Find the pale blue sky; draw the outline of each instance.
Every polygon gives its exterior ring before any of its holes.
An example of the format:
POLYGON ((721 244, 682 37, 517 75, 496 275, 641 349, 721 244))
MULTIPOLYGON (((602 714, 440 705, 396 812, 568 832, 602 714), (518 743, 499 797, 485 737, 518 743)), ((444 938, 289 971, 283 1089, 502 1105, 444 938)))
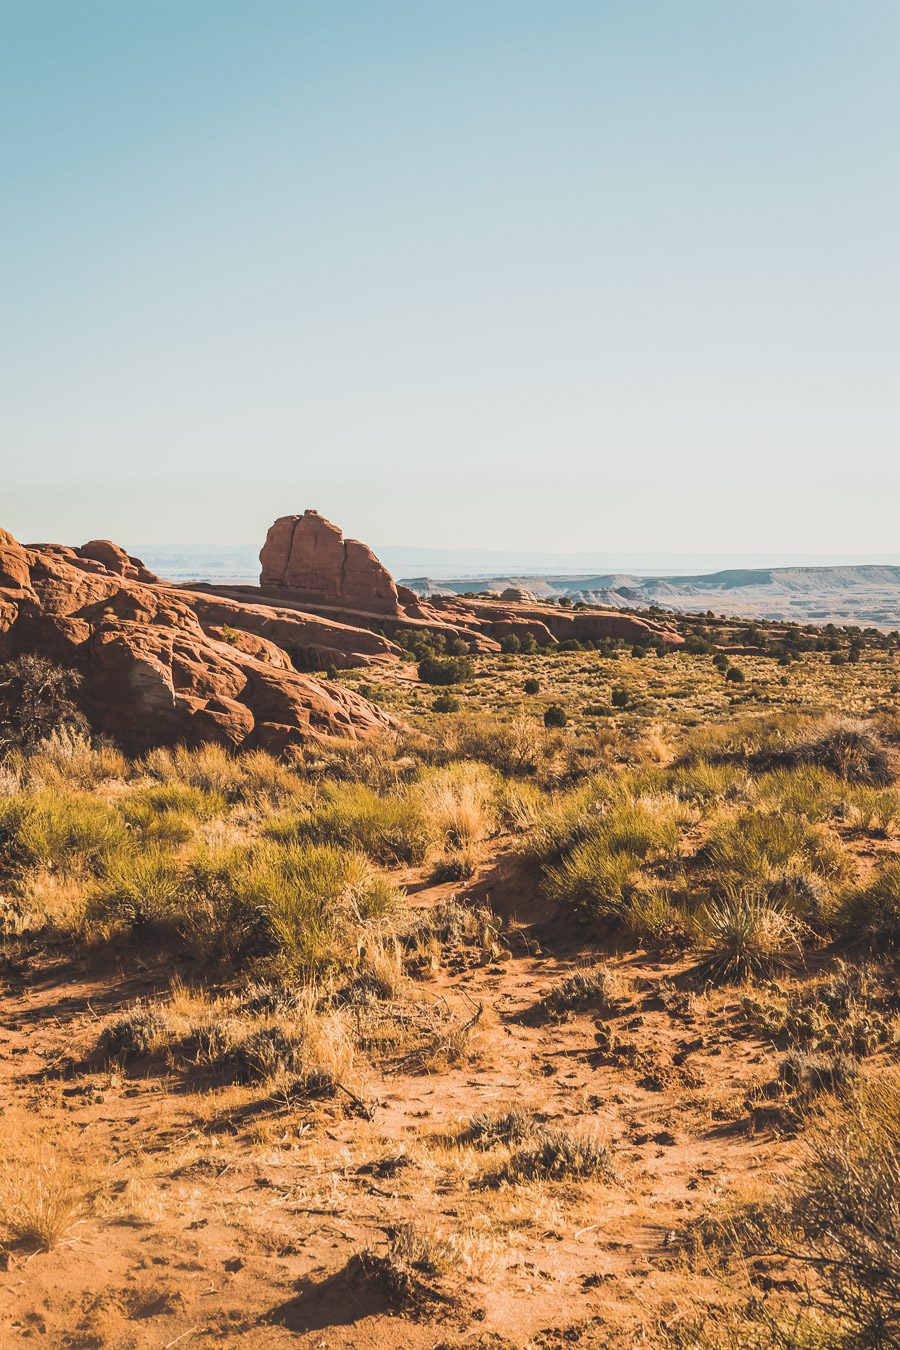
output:
POLYGON ((0 522, 24 539, 242 542, 260 539, 273 516, 315 505, 355 535, 381 543, 588 551, 897 553, 900 491, 900 5, 894 0, 312 0, 0 0, 0 170, 3 184, 0 522))

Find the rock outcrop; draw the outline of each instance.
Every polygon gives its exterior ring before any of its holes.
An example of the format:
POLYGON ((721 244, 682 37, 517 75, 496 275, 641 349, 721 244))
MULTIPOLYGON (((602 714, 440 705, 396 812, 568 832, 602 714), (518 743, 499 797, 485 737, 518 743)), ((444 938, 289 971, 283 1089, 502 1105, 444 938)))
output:
POLYGON ((388 571, 369 548, 355 540, 345 540, 340 529, 311 509, 302 514, 280 517, 270 528, 260 554, 261 574, 259 589, 204 587, 215 594, 258 604, 276 604, 327 615, 359 627, 376 627, 389 636, 406 627, 423 627, 462 637, 477 651, 496 651, 503 637, 532 635, 541 646, 569 639, 590 640, 618 638, 634 642, 662 641, 676 645, 682 641, 672 627, 619 613, 594 609, 569 611, 542 604, 526 588, 510 587, 490 599, 469 600, 454 594, 434 595, 427 601, 405 586, 397 586, 388 571))
POLYGON ((313 510, 306 510, 303 515, 280 517, 270 528, 260 555, 262 589, 288 590, 294 600, 328 608, 398 616, 401 612, 397 588, 391 575, 367 546, 355 540, 344 538, 340 529, 313 510))
POLYGON ((543 647, 570 639, 620 638, 630 642, 679 644, 681 639, 671 626, 635 616, 589 608, 572 610, 538 602, 524 589, 512 588, 492 599, 444 595, 424 599, 396 583, 372 552, 313 511, 276 520, 261 552, 261 586, 169 586, 111 541, 95 540, 77 549, 51 544, 25 547, 0 529, 0 659, 33 651, 80 673, 83 708, 93 726, 133 751, 159 744, 215 740, 235 748, 265 747, 277 751, 322 736, 358 737, 394 724, 381 710, 356 694, 310 673, 325 668, 397 662, 403 653, 394 640, 402 629, 423 629, 462 638, 473 651, 498 651, 504 637, 531 635, 543 647))
POLYGON ((217 605, 220 624, 204 623, 186 596, 160 584, 136 579, 153 575, 113 545, 88 545, 87 552, 52 546, 23 547, 9 534, 0 530, 0 660, 35 651, 81 674, 80 699, 93 727, 132 751, 160 744, 217 741, 235 749, 260 747, 277 751, 328 735, 355 738, 393 724, 382 711, 353 692, 297 671, 281 647, 264 634, 244 634, 220 619, 235 616, 228 606, 217 605))

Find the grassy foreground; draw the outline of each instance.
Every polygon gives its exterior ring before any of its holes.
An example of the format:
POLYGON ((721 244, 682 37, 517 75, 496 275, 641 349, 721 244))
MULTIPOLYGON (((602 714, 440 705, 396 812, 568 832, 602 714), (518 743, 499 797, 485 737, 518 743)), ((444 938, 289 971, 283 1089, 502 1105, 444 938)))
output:
POLYGON ((407 719, 409 732, 379 741, 311 750, 290 763, 207 748, 155 752, 136 762, 70 728, 0 759, 0 895, 3 1109, 0 1113, 0 1343, 83 1347, 260 1346, 548 1347, 566 1345, 885 1347, 900 1344, 900 1006, 895 969, 900 938, 900 696, 893 644, 882 639, 836 662, 834 650, 746 651, 722 663, 712 651, 519 653, 473 658, 450 699, 416 679, 415 668, 342 675, 407 719))

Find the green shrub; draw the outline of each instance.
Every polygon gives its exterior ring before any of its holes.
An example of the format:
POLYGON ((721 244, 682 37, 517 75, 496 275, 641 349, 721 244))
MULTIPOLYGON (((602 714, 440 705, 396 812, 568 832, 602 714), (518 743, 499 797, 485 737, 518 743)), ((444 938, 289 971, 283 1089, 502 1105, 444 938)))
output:
POLYGON ((127 846, 129 842, 128 831, 119 813, 95 796, 46 788, 29 797, 23 794, 7 799, 0 799, 0 858, 19 866, 36 865, 50 869, 77 866, 98 870, 106 857, 127 846))
POLYGON ((276 818, 264 827, 264 835, 282 842, 330 843, 344 847, 360 849, 378 862, 387 864, 422 862, 427 850, 429 839, 428 828, 417 800, 407 792, 380 793, 361 783, 351 782, 329 786, 320 805, 305 812, 287 814, 276 818))
POLYGON ((437 685, 447 685, 464 682, 472 678, 475 672, 471 660, 466 657, 444 657, 430 656, 422 659, 418 666, 418 676, 422 682, 437 685))
POLYGON ((566 726, 568 721, 568 717, 565 710, 559 704, 552 704, 545 710, 543 718, 544 724, 548 729, 560 729, 566 726))
POLYGON ((140 847, 120 850, 108 861, 103 879, 97 883, 88 905, 88 917, 101 922, 123 923, 139 931, 149 928, 159 931, 175 926, 183 911, 186 896, 184 872, 170 851, 158 845, 142 843, 140 847))
POLYGON ((439 713, 451 713, 458 712, 461 706, 458 698, 450 695, 440 695, 434 699, 432 706, 432 710, 439 713))
POLYGON ((535 678, 529 678, 524 681, 523 689, 527 695, 536 695, 540 690, 540 681, 535 678))

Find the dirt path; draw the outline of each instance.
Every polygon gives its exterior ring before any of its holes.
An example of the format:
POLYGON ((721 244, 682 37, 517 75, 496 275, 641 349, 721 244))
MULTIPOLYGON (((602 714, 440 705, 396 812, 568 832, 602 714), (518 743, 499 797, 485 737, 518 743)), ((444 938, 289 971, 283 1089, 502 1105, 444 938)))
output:
MULTIPOLYGON (((63 1140, 76 1156, 78 1183, 96 1191, 96 1204, 49 1254, 9 1256, 0 1277, 0 1345, 164 1350, 175 1345, 403 1350, 459 1345, 556 1345, 542 1330, 577 1326, 566 1343, 627 1345, 654 1310, 677 1317, 686 1273, 682 1236, 691 1219, 715 1205, 735 1180, 768 1175, 784 1156, 784 1142, 748 1132, 742 1100, 749 1084, 773 1077, 774 1053, 736 1027, 739 995, 693 998, 673 984, 681 966, 636 955, 610 958, 627 980, 627 994, 607 1018, 585 1013, 550 1021, 540 1005, 549 988, 586 961, 573 932, 549 944, 548 914, 502 866, 485 872, 472 894, 489 895, 503 921, 510 952, 503 959, 439 974, 412 991, 415 1001, 443 1001, 461 1020, 473 1006, 485 1009, 462 1063, 426 1074, 395 1065, 368 1075, 365 1088, 373 1119, 334 1102, 292 1107, 250 1088, 197 1085, 171 1066, 162 1072, 101 1071, 81 1063, 111 1012, 165 987, 166 973, 34 956, 9 968, 0 983, 0 1137, 9 1149, 25 1140, 63 1140), (487 1189, 477 1184, 487 1159, 442 1140, 477 1113, 532 1107, 549 1124, 595 1133, 615 1149, 616 1180, 608 1185, 546 1182, 487 1189), (358 1271, 357 1252, 384 1246, 389 1232, 406 1223, 456 1240, 459 1263, 447 1283, 455 1299, 419 1314, 401 1313, 358 1271)), ((412 899, 431 905, 449 889, 422 887, 412 899)))

